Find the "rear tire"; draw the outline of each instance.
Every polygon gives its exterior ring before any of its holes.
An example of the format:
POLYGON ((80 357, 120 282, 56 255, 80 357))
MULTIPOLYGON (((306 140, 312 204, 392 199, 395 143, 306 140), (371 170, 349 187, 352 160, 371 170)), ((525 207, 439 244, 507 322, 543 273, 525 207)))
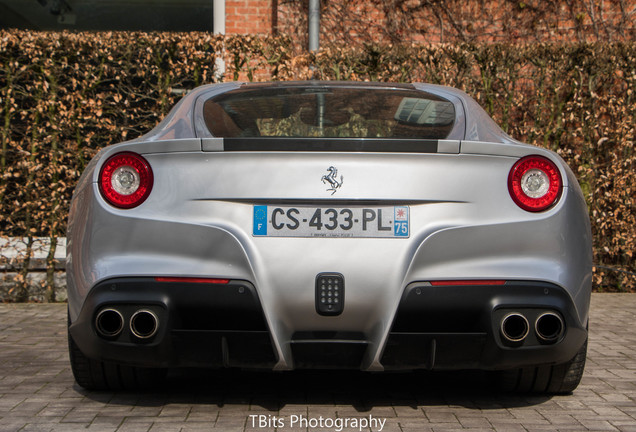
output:
MULTIPOLYGON (((162 382, 167 372, 163 369, 142 368, 130 366, 90 359, 84 355, 74 341, 69 330, 68 337, 69 356, 72 372, 77 383, 82 387, 88 390, 134 390, 154 388, 162 382)), ((70 318, 68 324, 70 327, 70 318)))
POLYGON ((518 369, 502 371, 499 372, 499 383, 502 390, 514 392, 558 394, 569 394, 577 388, 582 378, 586 361, 587 345, 587 340, 572 360, 562 364, 522 368, 518 369))

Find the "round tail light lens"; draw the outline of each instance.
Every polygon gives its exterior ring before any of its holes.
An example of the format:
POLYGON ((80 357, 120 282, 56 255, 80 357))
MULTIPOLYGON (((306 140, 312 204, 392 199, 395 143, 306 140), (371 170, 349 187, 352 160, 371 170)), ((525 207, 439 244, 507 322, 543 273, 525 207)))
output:
POLYGON ((99 177, 99 185, 100 191, 105 200, 115 207, 129 209, 137 206, 144 202, 151 192, 153 184, 153 174, 149 164, 145 159, 136 153, 128 152, 123 152, 111 156, 104 164, 101 169, 99 177))
POLYGON ((509 193, 516 204, 524 210, 532 212, 538 212, 548 209, 556 203, 560 197, 562 189, 562 179, 557 166, 550 160, 542 156, 532 155, 523 158, 516 162, 509 173, 508 182, 509 193))

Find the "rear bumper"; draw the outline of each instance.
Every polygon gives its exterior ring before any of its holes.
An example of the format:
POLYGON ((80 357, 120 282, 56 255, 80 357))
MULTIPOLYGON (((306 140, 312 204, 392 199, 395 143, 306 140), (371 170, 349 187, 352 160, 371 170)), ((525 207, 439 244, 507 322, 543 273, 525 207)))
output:
POLYGON ((161 282, 151 278, 119 278, 101 282, 90 291, 78 317, 70 327, 71 335, 80 349, 89 358, 148 367, 251 367, 272 369, 280 362, 281 356, 275 346, 291 346, 292 363, 287 362, 287 368, 363 368, 363 358, 379 356, 383 369, 506 369, 534 365, 562 363, 572 359, 587 338, 586 323, 581 323, 571 298, 562 288, 549 283, 510 281, 497 285, 480 285, 434 286, 427 282, 416 282, 407 286, 399 303, 391 329, 383 341, 374 341, 362 332, 342 331, 291 332, 287 341, 269 329, 257 291, 249 282, 236 280, 220 283, 161 282), (529 333, 519 342, 509 342, 501 333, 501 320, 512 312, 526 317, 529 333), (131 329, 131 317, 139 310, 150 311, 157 319, 157 329, 150 338, 138 338, 131 329), (546 341, 537 336, 534 323, 543 313, 552 313, 561 318, 564 327, 552 340, 546 341), (105 309, 117 310, 122 318, 121 330, 107 335, 98 329, 97 315, 105 309))
POLYGON ((569 295, 562 289, 552 284, 534 281, 509 281, 499 285, 434 286, 427 282, 411 283, 405 290, 382 354, 381 362, 386 369, 507 369, 532 365, 564 363, 572 359, 587 339, 586 323, 579 322, 577 312, 569 295), (519 314, 527 320, 527 334, 519 341, 509 340, 502 332, 502 320, 510 314, 519 314), (563 328, 548 339, 537 334, 536 319, 547 313, 562 319, 563 328))
POLYGON ((272 368, 276 363, 277 359, 256 291, 252 285, 244 281, 229 281, 223 284, 207 283, 160 282, 152 278, 123 278, 104 281, 93 288, 85 301, 78 319, 68 329, 79 349, 89 358, 148 367, 194 367, 203 366, 272 368), (135 336, 131 328, 131 318, 138 310, 148 310, 153 312, 157 319, 157 332, 151 337, 143 339, 135 336), (97 317, 100 312, 107 309, 117 310, 121 315, 124 327, 115 335, 106 335, 98 330, 97 317))

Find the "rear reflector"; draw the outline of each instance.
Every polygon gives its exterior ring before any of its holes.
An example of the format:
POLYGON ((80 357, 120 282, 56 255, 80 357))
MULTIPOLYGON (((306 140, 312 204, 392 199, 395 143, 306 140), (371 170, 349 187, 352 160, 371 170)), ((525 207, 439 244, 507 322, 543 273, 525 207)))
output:
POLYGON ((436 286, 459 286, 482 285, 504 285, 506 281, 504 280, 443 280, 441 281, 430 281, 431 285, 436 286))
POLYGON ((230 280, 228 279, 205 278, 185 277, 155 277, 155 281, 160 282, 165 282, 188 283, 193 283, 216 284, 228 284, 230 280))

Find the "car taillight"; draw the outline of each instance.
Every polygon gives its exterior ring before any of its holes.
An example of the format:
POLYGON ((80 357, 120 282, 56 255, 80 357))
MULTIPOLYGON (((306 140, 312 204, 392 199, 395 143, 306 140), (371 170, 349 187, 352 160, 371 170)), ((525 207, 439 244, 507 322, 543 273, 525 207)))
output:
POLYGON ((138 154, 130 152, 123 152, 111 156, 104 164, 101 169, 99 177, 99 185, 100 191, 105 200, 115 207, 129 209, 137 206, 144 202, 152 190, 153 182, 153 174, 150 166, 146 160, 138 154))
POLYGON ((561 194, 562 188, 562 180, 558 167, 550 160, 542 156, 532 155, 523 158, 516 162, 509 173, 508 182, 509 193, 516 204, 526 211, 535 212, 543 211, 552 206, 557 202, 561 194))

